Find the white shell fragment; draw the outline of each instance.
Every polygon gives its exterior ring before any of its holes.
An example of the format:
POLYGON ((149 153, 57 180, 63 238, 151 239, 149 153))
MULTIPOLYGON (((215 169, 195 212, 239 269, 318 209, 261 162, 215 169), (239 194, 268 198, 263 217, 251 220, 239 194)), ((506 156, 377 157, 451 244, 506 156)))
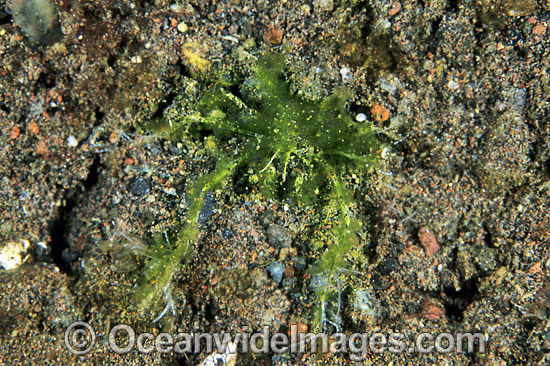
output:
POLYGON ((199 366, 221 366, 219 365, 228 366, 234 366, 236 362, 237 355, 236 350, 237 352, 237 345, 231 341, 227 346, 225 352, 221 354, 217 352, 214 352, 207 357, 199 366))
POLYGON ((0 264, 5 270, 9 270, 14 269, 20 266, 23 262, 25 254, 29 246, 29 240, 21 240, 17 241, 5 242, 0 245, 0 264))

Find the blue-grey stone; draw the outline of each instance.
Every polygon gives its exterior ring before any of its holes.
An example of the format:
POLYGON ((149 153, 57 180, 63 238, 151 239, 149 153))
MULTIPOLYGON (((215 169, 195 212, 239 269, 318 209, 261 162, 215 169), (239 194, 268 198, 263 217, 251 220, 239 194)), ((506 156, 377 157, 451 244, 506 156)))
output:
POLYGON ((274 281, 278 283, 280 283, 283 277, 285 267, 283 263, 277 262, 272 262, 267 268, 267 270, 271 275, 274 281))

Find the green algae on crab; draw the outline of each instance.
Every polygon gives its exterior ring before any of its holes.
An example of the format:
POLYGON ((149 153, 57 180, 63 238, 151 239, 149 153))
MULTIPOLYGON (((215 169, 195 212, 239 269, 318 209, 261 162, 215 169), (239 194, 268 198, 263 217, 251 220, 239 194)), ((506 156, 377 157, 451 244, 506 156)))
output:
MULTIPOLYGON (((219 160, 218 165, 233 164, 231 171, 221 168, 225 173, 219 175, 220 179, 233 178, 234 191, 256 187, 267 197, 279 200, 288 200, 294 205, 304 204, 327 208, 334 223, 329 239, 323 239, 321 257, 311 268, 312 275, 323 276, 323 285, 314 289, 320 304, 313 317, 313 325, 322 326, 329 321, 325 306, 335 298, 337 289, 334 284, 345 265, 344 259, 351 249, 357 246, 357 234, 361 227, 361 220, 353 214, 354 202, 353 193, 346 185, 344 175, 351 172, 360 173, 375 168, 378 164, 381 145, 369 123, 356 123, 346 110, 346 101, 349 97, 349 92, 342 88, 323 101, 311 101, 291 92, 284 73, 286 58, 283 54, 267 53, 257 63, 250 74, 237 89, 218 84, 211 85, 203 91, 195 103, 180 99, 181 103, 187 107, 176 106, 169 111, 169 126, 165 131, 169 137, 177 141, 195 140, 198 144, 214 146, 214 153, 219 160)), ((162 272, 162 278, 171 278, 174 264, 179 263, 176 256, 171 256, 169 269, 162 272)), ((197 231, 197 221, 191 218, 181 232, 197 231)), ((148 293, 158 295, 164 288, 156 284, 155 290, 148 293)), ((161 284, 170 284, 164 279, 161 284)))

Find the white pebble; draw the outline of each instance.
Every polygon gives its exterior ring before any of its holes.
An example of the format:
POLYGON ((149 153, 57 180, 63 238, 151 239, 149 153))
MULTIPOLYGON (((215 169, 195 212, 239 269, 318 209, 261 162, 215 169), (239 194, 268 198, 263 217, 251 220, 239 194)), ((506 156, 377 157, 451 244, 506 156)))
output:
POLYGON ((391 26, 391 22, 389 20, 385 19, 379 22, 379 26, 383 29, 389 29, 391 26))
POLYGON ((362 113, 360 113, 356 115, 356 121, 359 122, 364 122, 367 118, 366 114, 362 113))
POLYGON ((349 68, 345 67, 340 69, 340 75, 341 73, 343 83, 348 83, 351 78, 350 72, 349 68))
POLYGON ((449 80, 448 85, 446 85, 450 88, 448 89, 454 90, 458 90, 456 89, 460 88, 460 83, 459 85, 456 81, 452 80, 449 80))
POLYGON ((11 242, 5 242, 1 244, 0 251, 0 266, 6 270, 10 270, 19 267, 23 263, 24 259, 24 255, 28 248, 30 244, 28 240, 19 240, 11 242))
POLYGON ((78 140, 72 135, 71 135, 67 138, 67 142, 70 147, 76 147, 78 144, 78 140))

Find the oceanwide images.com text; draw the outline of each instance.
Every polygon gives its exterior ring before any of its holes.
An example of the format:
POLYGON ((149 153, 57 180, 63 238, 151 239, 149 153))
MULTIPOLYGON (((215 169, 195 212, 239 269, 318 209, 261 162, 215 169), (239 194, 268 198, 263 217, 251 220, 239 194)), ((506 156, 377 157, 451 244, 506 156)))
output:
MULTIPOLYGON (((475 353, 485 353, 486 337, 480 333, 441 333, 437 334, 427 333, 419 333, 411 340, 401 333, 355 333, 351 334, 337 333, 330 334, 322 333, 300 333, 295 324, 291 325, 288 333, 270 333, 270 327, 266 326, 262 327, 262 332, 253 333, 248 331, 248 327, 243 327, 243 332, 235 333, 182 333, 175 334, 163 333, 156 335, 146 332, 137 334, 129 325, 115 325, 110 331, 108 337, 108 346, 114 353, 123 354, 135 351, 142 353, 211 353, 215 351, 222 353, 232 352, 243 353, 328 353, 337 354, 348 353, 353 361, 362 361, 367 353, 379 354, 387 352, 396 354, 407 353, 475 353)), ((96 345, 96 333, 88 323, 78 322, 70 325, 65 334, 65 345, 70 352, 76 355, 87 355, 96 345)))

